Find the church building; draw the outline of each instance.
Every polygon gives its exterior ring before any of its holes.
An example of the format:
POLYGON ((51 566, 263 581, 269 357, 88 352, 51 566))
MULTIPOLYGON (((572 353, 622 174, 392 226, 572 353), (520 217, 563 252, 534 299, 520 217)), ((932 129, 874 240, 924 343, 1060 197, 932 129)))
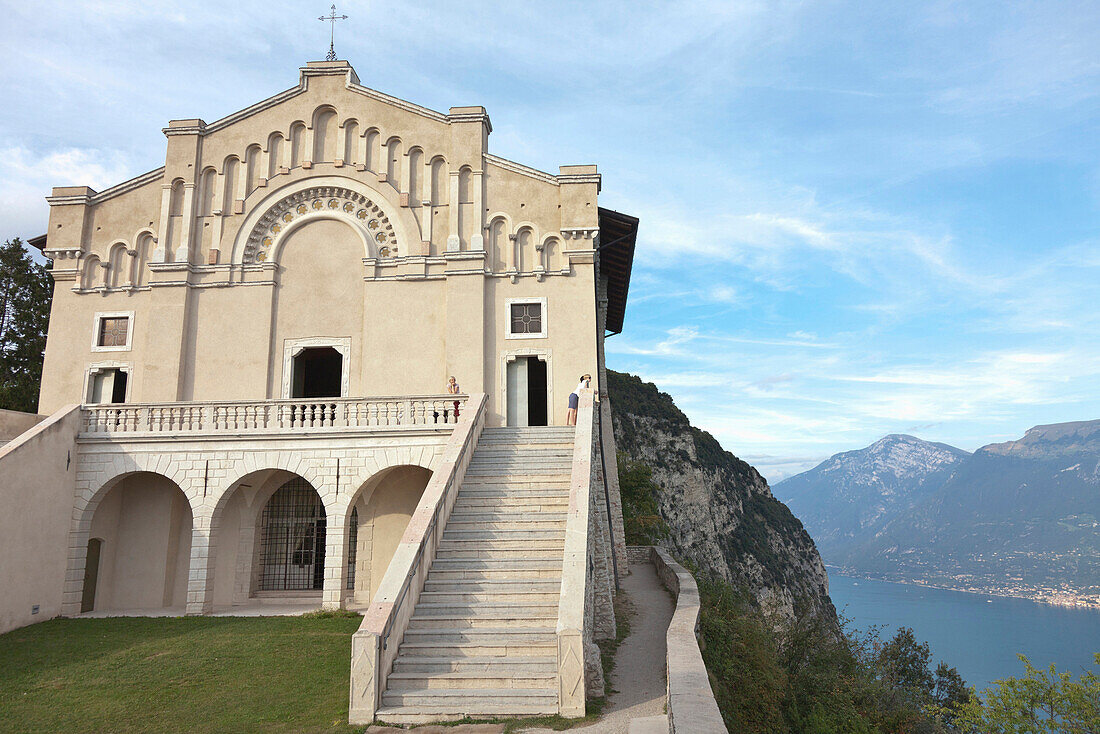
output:
POLYGON ((37 424, 0 448, 0 574, 4 579, 0 632, 56 616, 287 613, 322 607, 361 610, 364 622, 352 641, 349 718, 354 723, 541 714, 584 715, 586 698, 603 691, 596 639, 615 636, 612 599, 626 554, 603 357, 604 337, 622 331, 638 219, 599 206, 601 178, 595 165, 567 165, 550 174, 491 154, 489 114, 476 105, 439 112, 366 88, 346 61, 323 61, 301 67, 297 86, 218 120, 176 119, 167 124, 164 166, 100 192, 75 185, 52 190, 47 234, 32 241, 52 263, 54 289, 37 424))

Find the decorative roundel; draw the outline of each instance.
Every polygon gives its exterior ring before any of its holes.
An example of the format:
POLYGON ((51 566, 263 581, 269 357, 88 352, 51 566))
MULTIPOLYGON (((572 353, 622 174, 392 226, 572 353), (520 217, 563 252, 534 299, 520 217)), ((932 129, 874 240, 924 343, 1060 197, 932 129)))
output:
POLYGON ((378 205, 362 194, 341 187, 317 186, 288 196, 274 205, 261 217, 250 234, 243 257, 243 263, 260 263, 268 261, 281 235, 285 235, 287 225, 302 217, 329 216, 348 217, 355 227, 378 245, 377 254, 381 258, 395 257, 398 251, 396 234, 392 224, 378 205))

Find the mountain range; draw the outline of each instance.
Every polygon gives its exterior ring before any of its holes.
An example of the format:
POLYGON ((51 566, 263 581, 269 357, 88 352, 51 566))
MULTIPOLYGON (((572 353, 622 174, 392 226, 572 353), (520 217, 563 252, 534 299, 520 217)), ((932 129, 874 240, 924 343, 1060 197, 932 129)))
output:
POLYGON ((827 563, 859 575, 1064 601, 1100 601, 1100 420, 1035 426, 1019 440, 987 445, 972 453, 905 435, 890 435, 861 450, 837 454, 811 470, 777 483, 772 490, 803 522, 827 563))

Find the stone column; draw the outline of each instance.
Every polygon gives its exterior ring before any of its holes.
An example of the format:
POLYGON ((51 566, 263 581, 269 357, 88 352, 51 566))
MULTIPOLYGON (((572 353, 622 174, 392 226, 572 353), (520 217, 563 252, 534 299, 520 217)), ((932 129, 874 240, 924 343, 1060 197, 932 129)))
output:
POLYGON ((345 504, 325 504, 326 523, 325 562, 322 601, 322 607, 326 609, 342 609, 347 579, 348 532, 344 520, 351 511, 345 504))
POLYGON ((213 535, 212 517, 205 507, 193 517, 190 561, 185 614, 190 615, 209 614, 213 608, 213 585, 214 569, 212 561, 215 550, 213 535))

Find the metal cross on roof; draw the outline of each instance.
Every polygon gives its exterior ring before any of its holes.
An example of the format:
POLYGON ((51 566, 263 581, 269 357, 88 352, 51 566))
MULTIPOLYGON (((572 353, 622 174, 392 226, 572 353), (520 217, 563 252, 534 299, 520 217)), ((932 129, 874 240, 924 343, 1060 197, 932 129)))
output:
POLYGON ((320 16, 318 20, 330 22, 330 48, 326 57, 326 61, 336 61, 337 57, 334 51, 334 25, 336 20, 343 20, 348 19, 348 15, 337 15, 335 3, 331 7, 331 11, 329 16, 320 16))

